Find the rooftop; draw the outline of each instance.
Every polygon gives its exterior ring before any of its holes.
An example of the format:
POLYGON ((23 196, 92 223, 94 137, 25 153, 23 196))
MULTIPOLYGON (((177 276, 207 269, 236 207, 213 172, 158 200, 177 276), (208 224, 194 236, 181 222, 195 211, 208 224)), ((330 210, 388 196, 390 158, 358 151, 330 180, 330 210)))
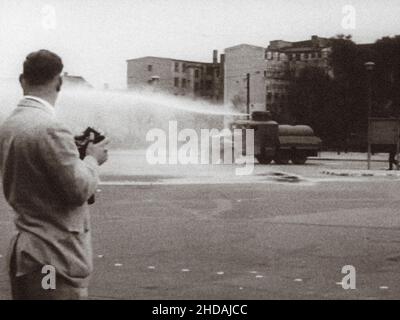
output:
POLYGON ((147 59, 153 59, 166 60, 170 61, 187 63, 200 64, 214 64, 211 62, 203 62, 195 61, 183 60, 179 59, 162 57, 150 56, 143 56, 145 57, 134 58, 126 60, 127 62, 132 61, 142 60, 147 59))
POLYGON ((66 72, 65 71, 62 77, 64 82, 68 85, 75 85, 79 86, 92 87, 92 85, 81 76, 76 76, 70 75, 66 72))

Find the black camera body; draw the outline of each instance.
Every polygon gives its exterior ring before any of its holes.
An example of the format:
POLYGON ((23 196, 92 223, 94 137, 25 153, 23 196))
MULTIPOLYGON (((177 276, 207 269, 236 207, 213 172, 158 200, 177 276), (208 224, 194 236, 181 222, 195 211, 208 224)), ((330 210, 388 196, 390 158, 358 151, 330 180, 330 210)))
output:
MULTIPOLYGON (((89 143, 89 142, 93 142, 95 144, 105 139, 105 136, 100 133, 94 129, 90 127, 88 127, 83 133, 82 135, 76 136, 75 137, 75 143, 78 149, 79 153, 80 159, 84 159, 86 155, 86 150, 89 143), (90 136, 92 133, 94 137, 93 140, 90 140, 90 136)), ((95 201, 95 197, 93 194, 88 200, 88 204, 93 204, 95 201)))

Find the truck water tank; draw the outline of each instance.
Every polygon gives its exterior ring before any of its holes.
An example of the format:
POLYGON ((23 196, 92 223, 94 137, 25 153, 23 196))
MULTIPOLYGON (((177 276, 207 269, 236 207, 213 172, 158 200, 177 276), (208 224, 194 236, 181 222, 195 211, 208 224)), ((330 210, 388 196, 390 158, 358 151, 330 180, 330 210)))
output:
POLYGON ((279 125, 279 136, 314 136, 314 133, 312 128, 306 125, 297 125, 293 126, 289 125, 279 125))

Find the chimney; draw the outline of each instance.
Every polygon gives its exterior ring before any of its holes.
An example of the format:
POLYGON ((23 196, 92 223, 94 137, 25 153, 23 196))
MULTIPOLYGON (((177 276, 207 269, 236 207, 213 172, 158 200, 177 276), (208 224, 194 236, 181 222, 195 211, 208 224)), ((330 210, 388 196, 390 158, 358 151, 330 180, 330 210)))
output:
POLYGON ((218 63, 218 50, 213 50, 213 63, 216 64, 218 63))
POLYGON ((312 35, 311 40, 312 44, 314 47, 318 47, 319 45, 319 37, 316 35, 312 35))

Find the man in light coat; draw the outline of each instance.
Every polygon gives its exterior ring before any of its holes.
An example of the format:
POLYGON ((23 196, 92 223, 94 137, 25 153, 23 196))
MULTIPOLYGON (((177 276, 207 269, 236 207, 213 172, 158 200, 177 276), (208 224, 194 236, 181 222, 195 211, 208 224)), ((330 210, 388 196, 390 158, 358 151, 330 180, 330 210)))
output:
POLYGON ((72 133, 55 117, 54 108, 62 83, 61 73, 63 68, 61 58, 46 49, 29 54, 26 58, 20 80, 24 96, 10 116, 0 127, 0 169, 5 197, 15 213, 15 222, 17 233, 11 242, 9 254, 9 269, 13 299, 87 299, 89 280, 93 269, 89 210, 87 201, 90 196, 94 194, 98 183, 98 169, 107 159, 106 140, 96 144, 89 143, 85 158, 81 161, 72 133), (55 271, 54 284, 46 285, 44 278, 51 270, 55 271))

